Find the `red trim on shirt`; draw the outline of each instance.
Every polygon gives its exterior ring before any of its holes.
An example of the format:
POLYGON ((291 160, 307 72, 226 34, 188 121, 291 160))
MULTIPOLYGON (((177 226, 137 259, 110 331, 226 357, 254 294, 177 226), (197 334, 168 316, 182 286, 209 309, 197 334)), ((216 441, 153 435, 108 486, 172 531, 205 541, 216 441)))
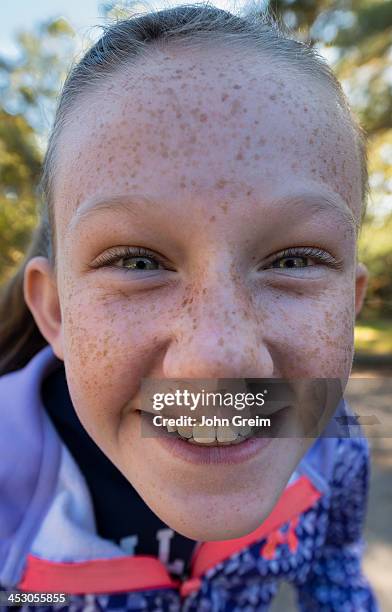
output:
POLYGON ((24 577, 17 587, 23 591, 36 592, 53 592, 70 594, 127 592, 137 590, 167 588, 177 588, 177 583, 172 580, 163 564, 153 557, 138 556, 103 559, 81 562, 54 562, 41 559, 29 554, 24 577))
MULTIPOLYGON (((259 528, 247 535, 240 538, 219 542, 204 542, 197 550, 192 561, 192 574, 190 579, 182 583, 172 580, 165 567, 157 558, 145 556, 137 556, 95 560, 80 562, 55 562, 41 559, 33 555, 28 555, 24 576, 18 586, 22 591, 39 592, 54 592, 72 594, 129 592, 139 590, 166 588, 179 589, 183 597, 199 588, 201 576, 211 568, 238 552, 271 534, 315 504, 322 495, 305 475, 285 489, 271 513, 259 528)), ((267 557, 274 552, 276 545, 286 542, 286 536, 278 535, 268 539, 272 546, 267 546, 267 557)), ((291 535, 290 548, 295 548, 295 534, 291 535)))

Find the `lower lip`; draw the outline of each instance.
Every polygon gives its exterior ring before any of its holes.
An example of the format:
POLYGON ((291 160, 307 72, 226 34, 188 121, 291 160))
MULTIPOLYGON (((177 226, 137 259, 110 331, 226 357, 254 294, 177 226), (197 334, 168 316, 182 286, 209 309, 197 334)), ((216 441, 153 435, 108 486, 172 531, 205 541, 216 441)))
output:
POLYGON ((157 437, 158 443, 171 453, 172 456, 193 464, 236 464, 243 463, 250 460, 268 446, 272 438, 260 438, 252 437, 240 443, 230 445, 212 446, 203 446, 186 442, 178 437, 162 435, 157 437))
MULTIPOLYGON (((224 445, 208 446, 204 446, 188 442, 174 435, 169 434, 163 427, 160 435, 156 435, 156 430, 151 422, 151 427, 154 432, 154 437, 159 445, 169 452, 172 456, 192 464, 239 464, 250 460, 256 456, 269 445, 273 438, 261 437, 251 437, 240 443, 224 445)), ((145 424, 150 421, 144 420, 145 424)))

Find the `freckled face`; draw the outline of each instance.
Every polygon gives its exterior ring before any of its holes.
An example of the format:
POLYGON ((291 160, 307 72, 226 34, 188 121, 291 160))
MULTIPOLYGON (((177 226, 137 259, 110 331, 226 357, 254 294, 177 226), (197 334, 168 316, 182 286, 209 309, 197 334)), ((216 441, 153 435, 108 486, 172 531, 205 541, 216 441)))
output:
POLYGON ((252 460, 234 465, 193 465, 174 457, 154 439, 141 438, 137 413, 128 408, 140 399, 141 378, 333 377, 346 381, 350 371, 353 347, 355 234, 353 220, 360 212, 360 169, 351 126, 332 93, 317 81, 275 66, 256 55, 245 59, 226 49, 192 52, 172 48, 164 52, 156 50, 129 70, 124 69, 80 100, 60 138, 54 189, 58 259, 58 283, 62 316, 63 354, 71 397, 81 421, 91 436, 161 518, 173 528, 193 538, 206 540, 238 537, 256 528, 268 514, 311 440, 275 439, 252 460))

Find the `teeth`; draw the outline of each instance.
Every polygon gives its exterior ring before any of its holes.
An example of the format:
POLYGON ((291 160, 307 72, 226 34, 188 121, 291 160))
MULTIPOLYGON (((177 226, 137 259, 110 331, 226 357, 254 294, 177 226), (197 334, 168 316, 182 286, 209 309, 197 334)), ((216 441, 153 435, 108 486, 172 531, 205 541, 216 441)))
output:
POLYGON ((209 444, 214 443, 216 439, 215 433, 215 429, 213 426, 197 425, 192 427, 192 432, 193 438, 195 442, 203 444, 209 444))
POLYGON ((248 436, 251 432, 251 427, 248 425, 244 425, 238 428, 239 432, 240 435, 246 437, 244 436, 248 436))
POLYGON ((169 425, 167 427, 168 432, 171 433, 177 432, 179 436, 188 440, 188 441, 200 444, 212 444, 216 442, 221 443, 229 443, 240 442, 242 438, 248 437, 251 433, 252 430, 250 426, 246 425, 241 427, 232 428, 227 426, 220 426, 216 427, 197 424, 193 426, 181 426, 177 427, 169 425))
POLYGON ((216 437, 218 442, 231 442, 237 439, 239 433, 233 431, 230 427, 220 426, 218 427, 217 428, 217 433, 216 437))
POLYGON ((190 426, 183 426, 177 428, 179 435, 183 437, 188 439, 192 437, 193 433, 193 428, 190 426))

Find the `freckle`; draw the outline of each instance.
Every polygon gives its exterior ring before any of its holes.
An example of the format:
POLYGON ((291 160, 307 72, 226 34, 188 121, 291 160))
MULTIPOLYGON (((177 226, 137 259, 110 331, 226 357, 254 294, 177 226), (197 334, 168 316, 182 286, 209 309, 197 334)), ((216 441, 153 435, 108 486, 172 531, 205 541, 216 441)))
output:
POLYGON ((236 114, 239 110, 241 106, 241 102, 238 100, 234 100, 231 106, 230 113, 232 116, 236 114))
POLYGON ((206 122, 208 118, 208 115, 204 113, 202 113, 199 118, 200 122, 206 122))
POLYGON ((218 342, 219 347, 220 346, 224 346, 224 339, 221 337, 218 342))
POLYGON ((242 88, 243 87, 238 84, 235 84, 233 87, 233 89, 237 89, 237 90, 242 88))
POLYGON ((216 218, 215 216, 211 216, 209 220, 209 222, 213 222, 217 219, 216 218))
POLYGON ((202 292, 204 296, 207 292, 207 289, 205 288, 203 288, 202 292))
POLYGON ((262 137, 261 137, 258 142, 257 144, 262 145, 262 146, 266 144, 266 139, 262 137))
POLYGON ((220 189, 224 188, 227 183, 228 182, 224 179, 220 179, 215 183, 215 187, 219 188, 220 189))
POLYGON ((238 153, 235 159, 238 160, 243 160, 243 155, 240 151, 240 153, 238 153))
POLYGON ((224 204, 220 205, 220 207, 224 212, 226 214, 228 209, 228 205, 227 204, 224 204))

